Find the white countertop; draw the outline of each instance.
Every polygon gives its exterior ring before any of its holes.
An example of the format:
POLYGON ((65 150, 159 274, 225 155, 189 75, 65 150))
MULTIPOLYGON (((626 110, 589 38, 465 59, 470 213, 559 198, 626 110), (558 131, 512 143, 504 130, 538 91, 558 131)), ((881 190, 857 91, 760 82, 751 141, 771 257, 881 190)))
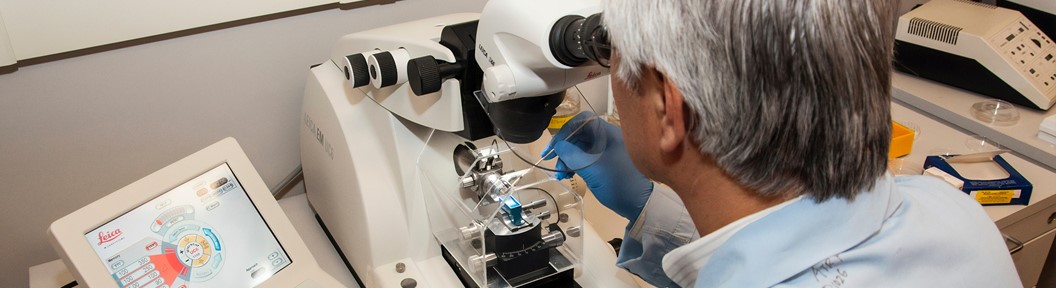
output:
MULTIPOLYGON (((911 154, 900 158, 908 165, 915 166, 919 173, 927 156, 940 154, 945 152, 962 153, 973 152, 967 143, 973 138, 974 134, 970 132, 949 126, 899 103, 892 103, 892 119, 905 125, 918 126, 920 133, 914 144, 911 154)), ((1028 180, 1033 184, 1034 188, 1029 205, 1025 206, 1021 205, 989 206, 984 208, 995 222, 999 228, 1003 228, 1046 208, 1056 204, 1056 183, 1056 175, 1049 168, 1040 166, 1017 155, 1005 153, 1001 156, 1028 180)))
POLYGON ((974 103, 994 98, 895 71, 893 75, 893 98, 898 101, 925 111, 935 117, 967 131, 971 134, 982 136, 988 138, 1009 149, 1051 168, 1056 168, 1056 146, 1037 137, 1041 121, 1046 117, 1056 114, 1056 108, 1045 111, 1015 105, 1020 114, 1020 119, 1017 124, 1010 126, 993 126, 975 119, 970 113, 970 109, 974 103))

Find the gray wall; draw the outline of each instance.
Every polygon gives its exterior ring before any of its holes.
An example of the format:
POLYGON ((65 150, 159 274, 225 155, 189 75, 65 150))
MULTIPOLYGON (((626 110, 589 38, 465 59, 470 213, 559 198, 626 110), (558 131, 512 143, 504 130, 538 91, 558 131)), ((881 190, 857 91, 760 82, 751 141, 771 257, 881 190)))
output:
MULTIPOLYGON (((913 8, 914 6, 926 3, 930 0, 901 0, 900 3, 900 14, 903 14, 907 12, 913 8)), ((995 0, 986 0, 982 2, 991 2, 992 5, 995 0)))
POLYGON ((268 185, 276 185, 299 164, 298 128, 302 92, 309 65, 325 60, 334 41, 343 34, 414 19, 456 12, 479 12, 485 0, 407 0, 392 4, 359 8, 345 11, 335 9, 241 26, 20 68, 17 72, 0 75, 0 227, 4 244, 0 250, 0 287, 27 287, 28 267, 58 258, 49 245, 45 231, 50 222, 222 138, 230 136, 237 138, 268 185))

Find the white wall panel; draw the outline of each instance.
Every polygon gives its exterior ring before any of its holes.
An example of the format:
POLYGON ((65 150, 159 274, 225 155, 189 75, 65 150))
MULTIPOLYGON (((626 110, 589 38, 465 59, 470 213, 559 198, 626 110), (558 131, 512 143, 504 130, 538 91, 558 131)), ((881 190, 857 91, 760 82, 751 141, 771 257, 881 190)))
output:
POLYGON ((15 64, 16 60, 14 52, 12 48, 6 28, 4 22, 3 14, 0 14, 0 67, 8 66, 14 64, 15 64))
MULTIPOLYGON (((0 12, 4 13, 7 30, 16 59, 27 59, 146 37, 221 23, 322 5, 338 2, 335 0, 161 0, 0 0, 0 12)), ((357 2, 362 0, 346 0, 345 2, 357 2)))
POLYGON ((0 287, 27 287, 27 267, 57 259, 46 239, 45 229, 54 220, 73 211, 214 142, 229 136, 237 138, 267 185, 276 185, 299 164, 298 129, 301 115, 301 99, 309 66, 327 60, 334 42, 345 34, 422 18, 457 12, 479 12, 486 0, 407 0, 389 4, 345 10, 333 9, 245 25, 20 67, 16 73, 0 74, 0 226, 3 243, 0 254, 0 287))

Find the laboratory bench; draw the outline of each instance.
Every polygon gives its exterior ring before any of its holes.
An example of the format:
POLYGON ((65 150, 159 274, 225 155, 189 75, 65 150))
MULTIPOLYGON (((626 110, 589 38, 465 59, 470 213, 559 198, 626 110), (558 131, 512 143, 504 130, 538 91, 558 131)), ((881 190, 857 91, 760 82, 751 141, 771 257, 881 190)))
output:
POLYGON ((932 154, 978 152, 982 143, 1011 150, 1011 155, 1006 153, 1003 157, 1034 186, 1029 205, 989 206, 984 208, 1005 237, 1010 249, 1014 250, 1013 259, 1025 287, 1056 287, 1056 257, 1046 265, 1046 260, 1056 253, 1052 248, 1056 237, 1056 181, 1056 146, 1038 138, 1039 125, 1044 118, 1056 114, 1056 109, 1045 111, 1016 106, 1020 116, 1018 123, 1010 126, 991 125, 975 119, 971 114, 971 105, 992 98, 913 76, 896 72, 893 78, 893 97, 892 114, 893 120, 919 127, 920 135, 914 144, 912 153, 896 161, 904 161, 904 165, 921 167, 925 156, 932 154))
POLYGON ((975 135, 985 137, 1013 151, 1052 169, 1056 169, 1056 146, 1037 137, 1040 124, 1043 119, 1056 114, 1056 108, 1046 111, 1015 105, 1020 115, 1019 123, 1009 126, 992 125, 976 119, 972 116, 970 110, 973 104, 994 98, 895 71, 892 79, 894 100, 919 110, 937 119, 975 135))
MULTIPOLYGON (((920 174, 926 155, 976 152, 975 144, 982 139, 995 142, 1014 152, 1002 156, 1033 184, 1034 188, 1029 205, 987 206, 985 210, 1005 237, 1017 269, 1025 287, 1033 287, 1038 283, 1045 283, 1037 287, 1056 287, 1056 264, 1045 265, 1056 236, 1056 197, 1056 174, 1052 170, 1056 165, 1056 146, 1036 138, 1039 123, 1044 116, 1056 114, 1056 110, 1045 112, 1020 108, 1021 118, 1017 125, 1006 127, 994 127, 974 120, 968 110, 971 105, 987 97, 896 72, 893 79, 894 91, 891 118, 919 132, 910 154, 893 160, 891 166, 894 172, 909 174, 920 174), (1041 278, 1044 268, 1047 274, 1041 278)), ((350 287, 356 287, 354 280, 317 223, 304 195, 296 195, 279 201, 323 269, 350 287)), ((73 279, 60 260, 34 266, 29 269, 30 287, 60 287, 73 279)), ((599 226, 594 228, 603 239, 622 236, 624 222, 594 220, 612 217, 612 212, 589 200, 587 221, 599 226)), ((614 261, 614 257, 610 257, 604 261, 614 261)))

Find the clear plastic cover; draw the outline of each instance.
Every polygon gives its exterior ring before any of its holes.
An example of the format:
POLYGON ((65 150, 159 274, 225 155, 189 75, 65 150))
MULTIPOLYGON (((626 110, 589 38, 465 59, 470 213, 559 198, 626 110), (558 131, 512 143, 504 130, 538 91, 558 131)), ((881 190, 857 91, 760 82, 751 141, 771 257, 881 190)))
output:
POLYGON ((969 135, 963 138, 963 146, 957 145, 950 145, 945 147, 932 149, 927 152, 927 155, 934 156, 941 156, 947 158, 962 155, 981 153, 985 153, 1001 151, 1007 151, 1007 148, 993 140, 981 135, 969 135))
POLYGON ((888 171, 894 175, 920 175, 923 174, 922 165, 916 161, 900 158, 894 158, 888 160, 888 171))
POLYGON ((995 141, 986 137, 979 135, 971 135, 965 139, 965 147, 968 149, 966 153, 971 153, 990 152, 1004 150, 1006 149, 1003 146, 995 141))
POLYGON ((448 261, 458 265, 464 273, 462 277, 481 287, 520 287, 556 274, 574 273, 582 258, 582 198, 570 189, 552 178, 549 174, 522 160, 501 140, 491 137, 476 141, 469 141, 450 133, 435 131, 429 136, 426 147, 418 158, 418 174, 434 236, 441 243, 448 261))

